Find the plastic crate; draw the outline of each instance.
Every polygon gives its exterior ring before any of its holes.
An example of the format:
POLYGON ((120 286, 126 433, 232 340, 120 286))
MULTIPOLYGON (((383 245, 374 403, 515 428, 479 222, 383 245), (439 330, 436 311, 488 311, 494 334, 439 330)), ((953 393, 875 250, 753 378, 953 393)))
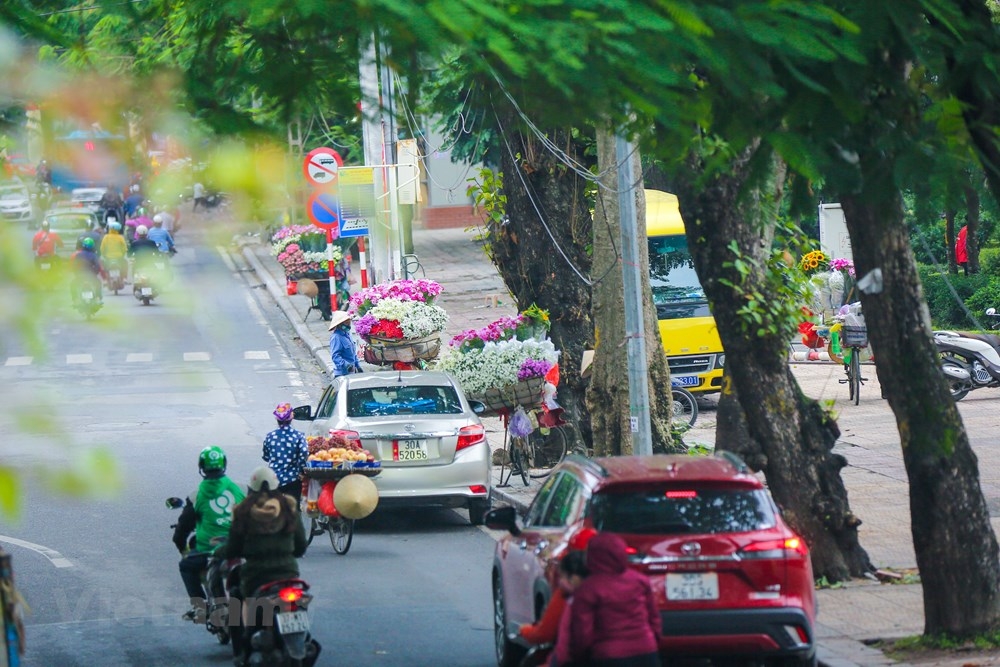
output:
POLYGON ((850 326, 844 325, 841 329, 841 344, 845 347, 864 347, 868 345, 867 327, 850 326))

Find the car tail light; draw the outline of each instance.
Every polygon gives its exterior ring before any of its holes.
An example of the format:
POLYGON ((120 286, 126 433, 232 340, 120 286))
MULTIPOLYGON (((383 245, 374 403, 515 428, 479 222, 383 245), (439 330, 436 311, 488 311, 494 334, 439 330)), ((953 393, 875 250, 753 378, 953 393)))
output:
POLYGON ((355 445, 361 448, 361 440, 359 432, 348 430, 339 430, 331 429, 329 433, 330 436, 339 436, 345 438, 348 442, 348 444, 355 445))
POLYGON ((573 550, 585 550, 590 540, 597 534, 597 530, 588 527, 581 530, 572 537, 569 542, 569 548, 573 550))
POLYGON ((804 557, 808 555, 808 549, 804 541, 799 537, 795 537, 755 542, 744 547, 740 552, 741 556, 748 559, 773 559, 799 556, 804 557))
POLYGON ((697 491, 693 490, 667 490, 664 496, 669 499, 688 499, 697 497, 697 491))
POLYGON ((483 485, 473 485, 469 487, 471 493, 476 494, 483 494, 487 493, 487 487, 483 485))
POLYGON ((481 425, 471 425, 460 428, 456 447, 456 451, 462 450, 471 446, 485 442, 485 428, 481 425))
POLYGON ((790 639, 793 643, 803 645, 809 645, 809 636, 804 627, 796 625, 792 626, 787 625, 782 627, 790 639))

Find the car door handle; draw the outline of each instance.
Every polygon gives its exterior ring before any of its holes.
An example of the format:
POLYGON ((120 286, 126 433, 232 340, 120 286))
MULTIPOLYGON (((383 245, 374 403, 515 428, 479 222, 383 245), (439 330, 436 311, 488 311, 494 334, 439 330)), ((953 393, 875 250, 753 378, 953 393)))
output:
POLYGON ((549 544, 548 540, 541 540, 536 546, 534 550, 534 555, 538 555, 545 549, 546 549, 549 544))

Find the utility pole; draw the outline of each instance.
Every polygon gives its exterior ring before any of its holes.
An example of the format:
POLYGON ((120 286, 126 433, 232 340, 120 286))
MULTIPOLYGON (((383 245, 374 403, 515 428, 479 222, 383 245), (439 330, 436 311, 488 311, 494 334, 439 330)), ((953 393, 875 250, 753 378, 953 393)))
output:
POLYGON ((615 161, 618 166, 617 184, 619 200, 625 316, 627 351, 627 369, 630 398, 630 416, 634 453, 638 455, 653 455, 649 401, 648 368, 645 339, 638 242, 634 162, 635 146, 618 134, 615 143, 615 161))

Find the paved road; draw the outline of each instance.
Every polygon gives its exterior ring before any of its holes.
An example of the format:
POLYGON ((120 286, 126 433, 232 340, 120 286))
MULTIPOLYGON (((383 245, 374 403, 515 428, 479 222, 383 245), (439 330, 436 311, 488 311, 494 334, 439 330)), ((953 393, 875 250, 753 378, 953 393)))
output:
MULTIPOLYGON (((163 506, 165 497, 189 493, 197 485, 196 454, 207 444, 221 444, 229 454, 231 475, 241 483, 258 464, 261 438, 274 425, 270 413, 277 401, 313 402, 324 382, 316 363, 293 339, 292 330, 267 297, 215 248, 181 244, 175 285, 149 308, 127 295, 106 296, 106 306, 92 323, 73 312, 58 314, 43 323, 49 352, 42 356, 7 331, 0 332, 0 400, 18 409, 0 413, 0 432, 13 433, 13 415, 25 416, 44 432, 4 438, 3 461, 56 473, 87 447, 103 446, 122 469, 124 484, 116 495, 106 498, 58 497, 37 483, 24 489, 21 521, 0 520, 0 544, 13 555, 18 584, 32 609, 27 628, 27 665, 165 665, 229 664, 229 652, 204 631, 179 619, 186 606, 168 526, 178 515, 163 506)), ((316 540, 302 563, 302 575, 314 585, 313 624, 327 665, 488 665, 493 663, 488 569, 494 542, 484 531, 469 526, 463 512, 442 511, 425 514, 384 514, 362 522, 349 555, 336 556, 328 544, 316 540)))

